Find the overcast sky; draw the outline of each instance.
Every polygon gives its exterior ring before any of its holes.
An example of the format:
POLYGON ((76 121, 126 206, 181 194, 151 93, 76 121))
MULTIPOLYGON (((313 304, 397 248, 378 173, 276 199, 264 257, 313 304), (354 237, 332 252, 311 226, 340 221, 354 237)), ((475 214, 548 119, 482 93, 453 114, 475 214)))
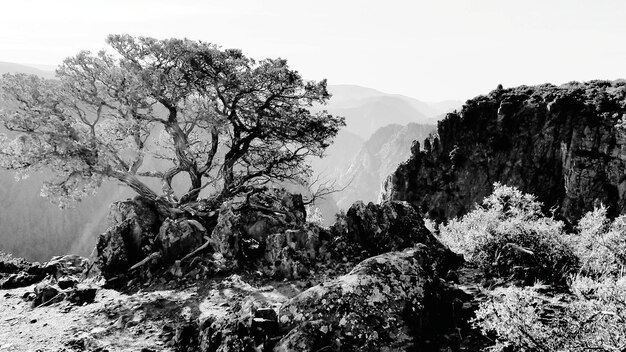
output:
POLYGON ((241 48, 246 55, 256 58, 283 57, 306 78, 318 80, 326 77, 330 84, 356 84, 392 93, 402 94, 426 101, 453 99, 464 100, 492 90, 501 82, 505 87, 548 82, 558 84, 574 80, 626 78, 626 0, 552 0, 530 1, 481 0, 472 1, 326 0, 307 1, 285 0, 207 1, 139 0, 76 1, 62 0, 14 0, 1 3, 0 32, 0 61, 34 64, 54 65, 83 49, 95 51, 106 47, 104 40, 108 33, 124 33, 160 38, 181 37, 215 43, 227 48, 241 48))

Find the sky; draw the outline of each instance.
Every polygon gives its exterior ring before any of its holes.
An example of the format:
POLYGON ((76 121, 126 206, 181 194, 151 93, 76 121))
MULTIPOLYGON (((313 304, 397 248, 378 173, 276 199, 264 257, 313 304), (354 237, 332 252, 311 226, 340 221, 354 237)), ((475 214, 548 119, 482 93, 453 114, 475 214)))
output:
POLYGON ((283 57, 308 80, 328 79, 329 84, 354 84, 431 102, 446 100, 466 100, 480 94, 486 94, 500 83, 506 87, 546 83, 561 84, 571 81, 626 78, 626 0, 534 0, 518 1, 496 0, 386 0, 382 1, 358 0, 226 0, 177 0, 23 0, 0 2, 0 61, 54 66, 81 50, 97 51, 106 48, 105 37, 111 33, 160 38, 185 38, 214 43, 226 48, 239 48, 248 56, 259 59, 283 57))

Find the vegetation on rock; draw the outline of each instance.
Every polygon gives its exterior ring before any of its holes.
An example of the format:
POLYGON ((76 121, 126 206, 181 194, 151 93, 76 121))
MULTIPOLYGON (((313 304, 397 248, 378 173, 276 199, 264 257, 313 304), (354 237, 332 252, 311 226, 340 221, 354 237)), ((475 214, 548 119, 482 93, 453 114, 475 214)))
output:
POLYGON ((493 194, 484 199, 483 205, 459 219, 453 219, 446 225, 440 227, 440 237, 443 243, 447 245, 454 251, 463 255, 465 260, 483 270, 487 276, 519 280, 530 283, 540 280, 552 283, 561 283, 578 268, 578 260, 569 244, 564 237, 563 223, 541 213, 541 203, 532 195, 524 194, 517 189, 496 183, 493 194))
POLYGON ((495 337, 495 344, 489 349, 495 351, 621 351, 626 345, 626 332, 623 322, 626 317, 626 291, 623 255, 626 232, 623 215, 612 220, 607 217, 606 207, 600 206, 587 213, 579 222, 574 233, 566 233, 563 223, 541 214, 541 205, 534 196, 522 193, 516 188, 495 184, 494 193, 484 200, 483 205, 460 219, 453 220, 447 225, 440 227, 440 236, 443 242, 466 257, 469 263, 477 266, 492 278, 491 285, 498 287, 491 291, 487 291, 473 321, 486 335, 495 337))

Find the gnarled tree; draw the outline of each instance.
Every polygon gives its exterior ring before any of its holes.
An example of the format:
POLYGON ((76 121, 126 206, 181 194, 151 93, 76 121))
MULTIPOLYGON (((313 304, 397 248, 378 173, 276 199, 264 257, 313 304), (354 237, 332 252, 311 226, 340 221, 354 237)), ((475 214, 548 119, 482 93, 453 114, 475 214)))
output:
POLYGON ((344 123, 342 118, 324 112, 313 113, 307 108, 314 104, 323 104, 330 98, 325 82, 307 82, 282 59, 255 60, 244 56, 240 50, 223 50, 214 45, 195 41, 174 39, 162 40, 124 35, 110 35, 106 41, 116 51, 112 54, 102 51, 96 54, 84 52, 65 60, 57 71, 57 79, 51 80, 20 74, 3 76, 0 85, 7 108, 0 113, 0 119, 8 132, 1 139, 0 166, 26 174, 34 170, 50 170, 55 176, 42 188, 42 194, 63 206, 94 192, 105 178, 116 179, 127 185, 144 198, 155 203, 162 212, 171 212, 197 202, 201 190, 206 188, 208 195, 202 196, 213 204, 247 193, 272 181, 299 180, 311 174, 306 159, 310 156, 320 156, 344 123), (183 194, 176 194, 171 182, 178 174, 187 174, 190 186, 183 194), (160 179, 162 190, 156 192, 145 181, 147 177, 160 179))

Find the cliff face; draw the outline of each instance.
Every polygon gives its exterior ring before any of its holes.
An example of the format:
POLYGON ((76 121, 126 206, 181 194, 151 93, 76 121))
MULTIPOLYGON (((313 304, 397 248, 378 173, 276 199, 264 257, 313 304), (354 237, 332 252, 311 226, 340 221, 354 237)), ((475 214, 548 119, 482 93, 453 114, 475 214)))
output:
POLYGON ((434 219, 440 219, 463 215, 492 191, 493 183, 498 182, 517 187, 524 192, 534 194, 549 209, 569 220, 577 219, 585 212, 593 208, 594 202, 602 202, 613 215, 626 211, 626 131, 618 126, 621 120, 626 120, 626 81, 593 81, 585 83, 572 83, 561 86, 545 85, 496 90, 466 102, 461 111, 449 114, 438 125, 438 137, 426 140, 423 146, 414 148, 410 159, 399 167, 385 182, 382 199, 407 200, 434 219))

